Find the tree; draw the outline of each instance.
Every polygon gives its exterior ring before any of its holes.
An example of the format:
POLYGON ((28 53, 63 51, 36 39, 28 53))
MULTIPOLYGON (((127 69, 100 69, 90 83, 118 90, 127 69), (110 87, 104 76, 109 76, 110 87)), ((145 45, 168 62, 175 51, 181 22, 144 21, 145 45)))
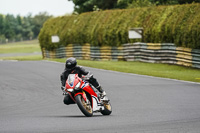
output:
POLYGON ((97 7, 103 10, 107 9, 111 9, 116 8, 117 2, 119 0, 95 0, 95 3, 97 7))
POLYGON ((180 4, 192 3, 195 2, 199 3, 200 1, 200 0, 177 0, 179 3, 180 4))
POLYGON ((31 14, 30 14, 24 17, 17 15, 15 18, 15 16, 10 14, 4 15, 0 14, 0 43, 5 42, 6 39, 13 41, 18 41, 36 38, 37 37, 44 22, 52 16, 47 13, 48 12, 42 12, 44 13, 39 13, 39 14, 34 16, 33 18, 31 14))
POLYGON ((139 7, 143 7, 155 5, 165 5, 178 4, 178 0, 118 0, 117 5, 118 8, 130 8, 139 7))
POLYGON ((5 22, 3 30, 4 34, 6 38, 9 38, 13 40, 14 39, 16 34, 15 34, 17 23, 17 22, 14 16, 9 14, 7 14, 5 18, 5 22))
POLYGON ((22 35, 24 39, 25 37, 26 41, 28 38, 28 40, 33 38, 34 37, 33 33, 32 29, 33 31, 34 25, 32 25, 32 15, 30 14, 28 15, 27 16, 23 18, 23 22, 22 27, 23 31, 22 29, 22 35))
POLYGON ((23 29, 22 24, 23 24, 23 20, 21 16, 17 15, 16 19, 17 21, 17 25, 15 31, 16 37, 15 37, 17 41, 19 41, 23 40, 22 33, 23 29))
POLYGON ((117 7, 120 8, 124 9, 125 8, 130 8, 139 7, 137 6, 141 7, 145 6, 158 5, 168 5, 181 4, 192 3, 194 2, 199 3, 200 1, 200 0, 118 0, 117 3, 117 7))
POLYGON ((128 8, 142 7, 146 7, 156 5, 154 4, 148 0, 134 0, 132 3, 128 4, 128 8))
POLYGON ((4 29, 5 24, 4 20, 5 22, 4 15, 0 14, 0 43, 5 43, 6 39, 3 31, 4 29))
POLYGON ((75 3, 74 12, 75 12, 79 13, 80 15, 80 13, 94 11, 95 7, 96 8, 103 10, 107 9, 111 9, 115 8, 117 4, 117 0, 67 0, 69 1, 73 1, 74 5, 75 3))
POLYGON ((0 27, 1 31, 0 29, 0 35, 3 34, 4 22, 4 17, 1 13, 0 16, 0 27))
POLYGON ((179 4, 183 4, 197 2, 197 3, 200 2, 200 0, 149 0, 150 2, 155 3, 158 5, 166 5, 179 4))
POLYGON ((123 8, 127 8, 129 4, 130 4, 134 1, 132 0, 118 0, 117 3, 117 7, 123 9, 123 8))
POLYGON ((37 37, 39 33, 41 28, 42 28, 43 25, 46 20, 52 17, 51 15, 50 15, 46 12, 40 12, 40 13, 34 16, 32 20, 32 24, 34 25, 33 29, 34 37, 37 37))
POLYGON ((200 2, 200 0, 69 0, 67 1, 71 1, 75 4, 74 11, 74 12, 80 14, 80 13, 93 11, 97 9, 103 10, 108 9, 120 8, 123 9, 127 8, 142 7, 156 5, 165 5, 182 4, 196 2, 200 2))

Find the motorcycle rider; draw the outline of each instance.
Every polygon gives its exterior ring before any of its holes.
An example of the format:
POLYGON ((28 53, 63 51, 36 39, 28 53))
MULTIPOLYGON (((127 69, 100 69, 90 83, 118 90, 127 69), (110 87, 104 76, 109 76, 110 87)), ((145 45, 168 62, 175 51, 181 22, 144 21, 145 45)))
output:
POLYGON ((106 94, 105 92, 97 81, 90 72, 86 71, 83 67, 79 66, 77 66, 77 63, 76 58, 71 57, 67 59, 65 65, 65 69, 63 73, 62 73, 60 77, 62 86, 61 88, 63 91, 65 95, 63 102, 68 105, 74 103, 75 103, 71 98, 68 93, 64 92, 65 86, 66 81, 70 73, 71 74, 79 74, 77 75, 81 78, 83 76, 87 76, 88 79, 86 80, 91 84, 101 93, 101 96, 105 96, 106 94))

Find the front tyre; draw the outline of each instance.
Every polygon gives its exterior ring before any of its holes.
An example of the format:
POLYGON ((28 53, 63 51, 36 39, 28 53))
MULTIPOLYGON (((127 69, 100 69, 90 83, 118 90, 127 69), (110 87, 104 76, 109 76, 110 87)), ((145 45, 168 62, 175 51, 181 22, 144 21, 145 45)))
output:
POLYGON ((112 107, 110 103, 108 102, 103 102, 104 108, 105 109, 100 112, 104 115, 110 115, 112 112, 112 107))
POLYGON ((76 101, 79 108, 85 116, 89 117, 93 116, 93 110, 91 104, 92 103, 88 103, 83 99, 82 95, 77 95, 75 98, 76 101))

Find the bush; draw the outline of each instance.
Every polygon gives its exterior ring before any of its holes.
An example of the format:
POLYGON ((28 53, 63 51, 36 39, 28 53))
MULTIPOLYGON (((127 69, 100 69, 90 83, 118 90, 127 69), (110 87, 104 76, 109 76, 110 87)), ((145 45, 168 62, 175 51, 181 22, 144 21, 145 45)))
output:
POLYGON ((132 40, 128 39, 128 29, 136 27, 144 27, 144 37, 142 41, 146 42, 159 43, 174 43, 178 46, 200 49, 200 4, 184 4, 186 5, 164 6, 139 8, 118 10, 109 10, 97 12, 93 12, 85 13, 79 15, 75 15, 59 17, 50 19, 46 22, 41 30, 39 35, 39 39, 41 47, 50 50, 61 46, 66 46, 69 44, 81 44, 89 43, 94 46, 121 46, 122 44, 142 40, 132 40), (57 34, 60 38, 60 43, 51 44, 51 36, 57 34))

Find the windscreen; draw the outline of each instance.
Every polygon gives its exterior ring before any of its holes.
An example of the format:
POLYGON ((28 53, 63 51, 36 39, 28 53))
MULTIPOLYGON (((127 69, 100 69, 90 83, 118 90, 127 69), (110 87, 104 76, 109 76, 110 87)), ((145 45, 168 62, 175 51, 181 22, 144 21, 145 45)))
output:
POLYGON ((68 80, 68 84, 72 87, 73 87, 75 78, 75 74, 70 74, 68 77, 67 82, 68 80))

